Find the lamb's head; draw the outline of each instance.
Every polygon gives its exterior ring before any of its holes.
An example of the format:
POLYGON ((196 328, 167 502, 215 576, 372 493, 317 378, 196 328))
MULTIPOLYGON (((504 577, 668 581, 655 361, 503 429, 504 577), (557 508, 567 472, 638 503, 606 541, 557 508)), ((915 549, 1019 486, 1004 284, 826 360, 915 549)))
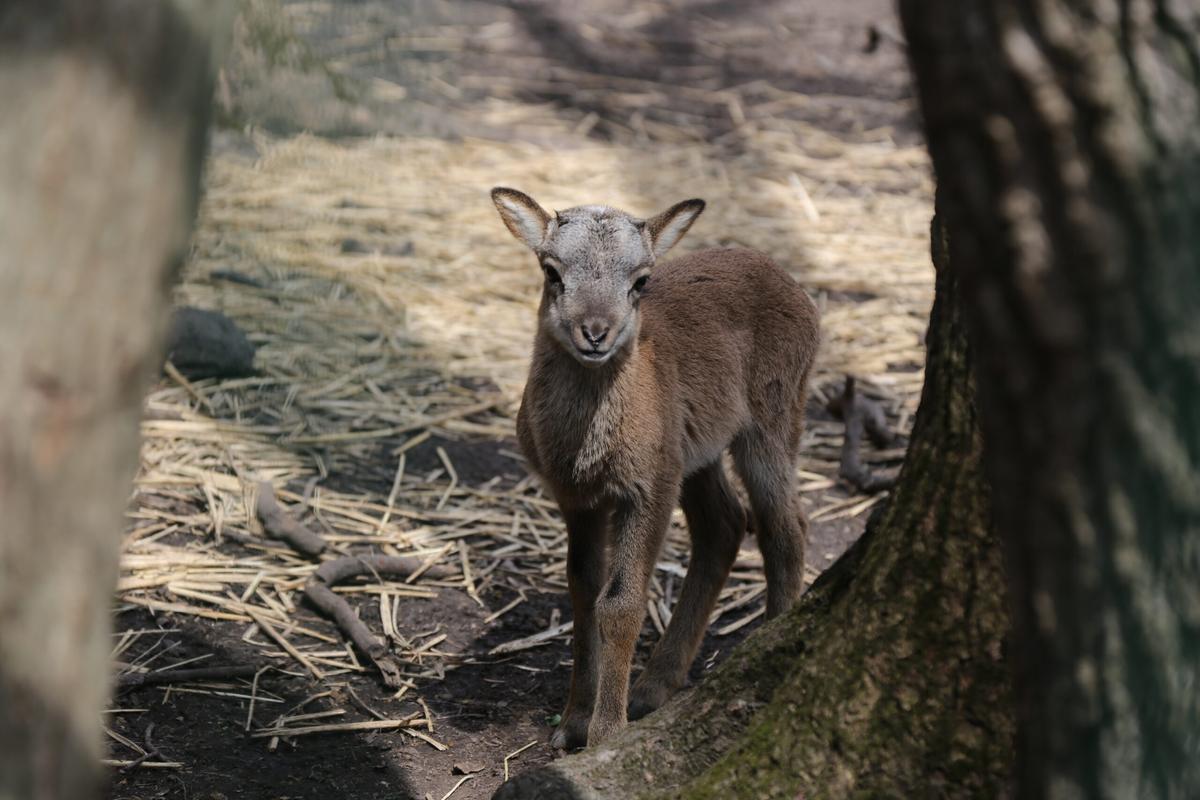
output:
POLYGON ((649 290, 654 262, 661 257, 684 235, 706 205, 701 199, 686 200, 649 219, 640 219, 622 211, 602 205, 579 206, 549 214, 529 196, 513 189, 494 188, 491 197, 510 232, 535 252, 545 277, 540 315, 541 329, 582 364, 594 368, 605 364, 636 340, 640 323, 639 300, 649 290))

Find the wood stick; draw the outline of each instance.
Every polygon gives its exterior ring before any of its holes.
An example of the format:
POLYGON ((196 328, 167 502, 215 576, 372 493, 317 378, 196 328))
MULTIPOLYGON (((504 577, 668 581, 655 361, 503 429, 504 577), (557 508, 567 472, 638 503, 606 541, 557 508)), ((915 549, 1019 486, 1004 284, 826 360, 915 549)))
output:
POLYGON ((401 731, 408 735, 422 740, 428 743, 436 749, 440 751, 445 751, 449 749, 447 745, 420 731, 410 728, 405 728, 401 731))
POLYGON ((714 632, 716 636, 725 636, 738 630, 764 614, 766 606, 762 606, 749 614, 734 622, 720 628, 714 632))
MULTIPOLYGON (((305 595, 324 615, 333 620, 360 651, 368 656, 382 675, 385 685, 391 688, 398 688, 403 685, 400 663, 390 653, 387 641, 374 635, 346 600, 333 592, 331 587, 342 580, 361 575, 388 576, 408 576, 424 565, 415 558, 395 556, 364 555, 341 558, 321 564, 305 586, 305 595)), ((444 578, 450 571, 440 567, 426 569, 426 574, 444 578)))
POLYGON ((392 730, 416 726, 424 726, 425 720, 419 717, 413 717, 400 720, 372 720, 349 723, 335 723, 291 728, 283 727, 275 727, 251 733, 251 738, 257 738, 278 737, 283 738, 333 732, 373 731, 378 730, 392 730))
POLYGON ((573 622, 566 622, 549 629, 527 637, 503 643, 491 649, 487 655, 501 655, 516 652, 538 646, 547 642, 554 638, 571 632, 573 628, 573 622))
MULTIPOLYGON (((426 564, 420 560, 412 557, 373 555, 359 555, 346 557, 324 562, 316 570, 313 577, 330 586, 334 585, 350 578, 362 575, 407 577, 426 564)), ((447 568, 432 566, 424 570, 424 574, 437 578, 447 577, 452 573, 447 568)))
POLYGON ((305 589, 306 596, 324 615, 333 620, 358 649, 370 658, 383 677, 385 684, 391 688, 397 688, 402 685, 400 665, 390 656, 385 642, 373 634, 361 620, 354 609, 345 600, 334 593, 329 586, 314 576, 305 589))
POLYGON ((261 674, 270 667, 264 667, 256 672, 253 678, 251 693, 244 730, 249 731, 253 722, 253 718, 257 696, 258 685, 261 674))
POLYGON ((253 609, 247 608, 247 612, 261 629, 273 639, 291 656, 312 673, 313 676, 319 680, 323 680, 325 676, 313 663, 280 634, 264 616, 253 609))
POLYGON ((157 685, 206 680, 218 680, 236 678, 253 677, 261 668, 251 665, 230 665, 213 667, 186 669, 172 669, 156 672, 123 674, 117 681, 120 689, 129 689, 149 685, 157 685))
POLYGON ((509 781, 509 762, 521 753, 533 746, 537 744, 537 740, 535 740, 506 755, 503 760, 504 778, 504 782, 509 781))
POLYGON ((144 735, 145 746, 143 754, 126 765, 120 768, 120 772, 125 773, 133 770, 141 766, 155 757, 162 757, 158 747, 154 745, 152 738, 155 723, 152 722, 147 725, 144 735))
POLYGON ((298 552, 309 557, 316 557, 326 549, 326 542, 321 536, 302 525, 277 502, 272 484, 267 481, 261 481, 258 486, 258 495, 256 503, 256 513, 262 524, 265 532, 271 537, 285 542, 298 552))
POLYGON ((447 800, 466 782, 474 778, 475 774, 466 774, 439 800, 447 800))
POLYGON ((840 462, 839 475, 861 491, 872 494, 890 489, 895 483, 896 475, 876 476, 863 464, 859 449, 864 432, 877 447, 885 447, 893 441, 894 435, 888 428, 882 408, 856 391, 855 377, 847 375, 845 379, 843 394, 829 403, 829 410, 844 419, 845 431, 840 462))
POLYGON ((506 605, 489 615, 483 620, 484 624, 489 624, 505 614, 526 600, 525 596, 522 594, 506 605))

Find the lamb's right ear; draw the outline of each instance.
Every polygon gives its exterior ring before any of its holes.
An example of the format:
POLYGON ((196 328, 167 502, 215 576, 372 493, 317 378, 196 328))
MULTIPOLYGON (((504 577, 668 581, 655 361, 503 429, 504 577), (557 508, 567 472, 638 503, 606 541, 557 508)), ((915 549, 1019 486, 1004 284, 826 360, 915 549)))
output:
POLYGON ((529 196, 517 190, 501 187, 497 187, 491 190, 491 197, 505 224, 513 235, 532 249, 537 249, 544 239, 550 220, 549 214, 529 196))
POLYGON ((664 212, 645 221, 645 229, 649 234, 655 259, 662 258, 670 249, 689 229, 695 220, 705 208, 706 204, 703 199, 691 199, 677 203, 664 212))

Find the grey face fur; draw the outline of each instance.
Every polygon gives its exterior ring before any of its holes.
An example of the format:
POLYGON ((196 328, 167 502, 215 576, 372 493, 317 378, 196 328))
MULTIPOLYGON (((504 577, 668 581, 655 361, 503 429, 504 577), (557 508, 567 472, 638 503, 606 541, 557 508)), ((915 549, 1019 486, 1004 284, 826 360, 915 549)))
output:
POLYGON ((535 252, 545 276, 540 323, 553 339, 584 366, 599 368, 636 341, 639 324, 638 304, 647 288, 655 261, 683 236, 706 204, 701 199, 686 200, 645 221, 617 209, 598 205, 578 206, 550 215, 530 197, 515 190, 498 187, 492 191, 492 199, 509 230, 535 252))

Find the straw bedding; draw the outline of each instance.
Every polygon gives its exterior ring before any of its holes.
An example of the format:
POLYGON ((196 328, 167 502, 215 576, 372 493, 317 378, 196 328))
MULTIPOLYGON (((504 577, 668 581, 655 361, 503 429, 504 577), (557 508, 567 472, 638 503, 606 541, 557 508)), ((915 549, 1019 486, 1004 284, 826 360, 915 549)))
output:
MULTIPOLYGON (((865 136, 852 143, 799 123, 749 130, 736 148, 681 140, 666 147, 638 140, 597 144, 538 106, 494 101, 478 111, 491 122, 543 120, 556 146, 475 139, 380 138, 336 142, 305 136, 255 139, 255 155, 220 147, 210 164, 195 242, 175 301, 229 314, 257 346, 256 377, 191 382, 170 369, 146 400, 142 461, 128 515, 116 606, 148 609, 169 619, 188 616, 225 621, 278 670, 310 674, 319 688, 368 671, 370 663, 304 603, 302 589, 317 564, 264 535, 254 513, 258 481, 270 481, 281 503, 327 541, 334 556, 359 553, 406 556, 443 568, 443 578, 370 577, 337 586, 377 635, 386 637, 405 666, 400 694, 410 701, 465 660, 512 657, 526 647, 570 635, 567 623, 488 653, 455 648, 445 632, 400 626, 396 610, 411 598, 461 596, 492 625, 533 593, 565 591, 565 536, 557 513, 515 453, 513 426, 534 327, 540 276, 528 254, 505 232, 487 198, 491 185, 517 186, 551 208, 601 201, 647 215, 683 197, 705 196, 709 208, 679 248, 742 244, 768 251, 807 287, 822 308, 824 337, 800 473, 801 501, 815 524, 861 517, 881 498, 853 494, 835 479, 842 426, 818 410, 849 373, 885 407, 893 426, 906 430, 922 383, 923 335, 933 291, 927 248, 931 184, 924 151, 865 136)), ((761 614, 763 586, 758 553, 747 540, 713 621, 718 634, 739 630, 761 614)), ((687 563, 686 535, 678 515, 654 580, 648 618, 657 630, 667 622, 687 563)), ((412 704, 375 727, 389 725, 441 748, 429 710, 412 704)), ((113 657, 126 675, 161 669, 169 659, 130 655, 139 631, 119 633, 113 657)), ((338 722, 296 718, 253 729, 278 741, 286 728, 338 722)), ((256 678, 221 690, 269 703, 256 678)), ((869 452, 868 461, 896 463, 903 451, 869 452)))

